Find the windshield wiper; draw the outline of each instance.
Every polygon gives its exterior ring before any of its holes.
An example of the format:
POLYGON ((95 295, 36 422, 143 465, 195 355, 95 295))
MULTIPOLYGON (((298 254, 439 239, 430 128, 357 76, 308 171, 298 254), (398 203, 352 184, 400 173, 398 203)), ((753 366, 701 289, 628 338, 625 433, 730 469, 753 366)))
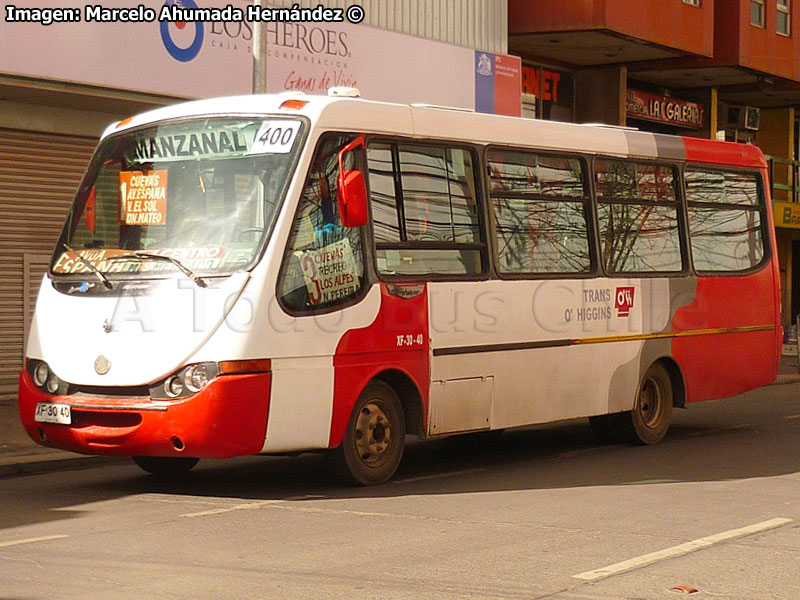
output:
POLYGON ((68 251, 75 255, 78 260, 85 266, 91 270, 101 281, 106 289, 113 289, 113 285, 109 279, 94 265, 88 260, 71 247, 65 243, 61 245, 68 251))
POLYGON ((193 281, 200 287, 207 288, 207 283, 177 259, 168 256, 141 251, 135 251, 132 253, 109 258, 110 261, 121 260, 158 260, 171 263, 176 266, 179 270, 193 281))

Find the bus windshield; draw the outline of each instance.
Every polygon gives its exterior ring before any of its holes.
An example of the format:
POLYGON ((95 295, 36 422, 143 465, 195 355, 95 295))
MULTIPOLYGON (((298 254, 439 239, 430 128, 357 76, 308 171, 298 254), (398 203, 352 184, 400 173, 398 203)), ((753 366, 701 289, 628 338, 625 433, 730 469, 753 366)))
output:
POLYGON ((155 274, 189 270, 204 276, 224 275, 250 267, 258 257, 270 229, 287 186, 298 154, 304 127, 302 120, 271 117, 255 118, 195 118, 152 125, 111 136, 101 143, 81 184, 50 268, 54 275, 82 274, 155 274))

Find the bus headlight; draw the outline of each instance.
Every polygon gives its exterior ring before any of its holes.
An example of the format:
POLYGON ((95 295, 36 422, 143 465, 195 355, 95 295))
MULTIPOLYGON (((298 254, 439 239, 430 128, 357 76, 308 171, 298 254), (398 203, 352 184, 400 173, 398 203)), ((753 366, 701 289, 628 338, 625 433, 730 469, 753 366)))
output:
POLYGON ((61 383, 59 379, 55 374, 51 372, 47 378, 45 387, 48 392, 55 395, 58 391, 61 383))
POLYGON ((173 373, 164 380, 150 388, 150 395, 154 398, 167 398, 171 399, 187 397, 200 391, 206 386, 221 372, 217 362, 207 362, 190 365, 173 373))
POLYGON ((167 396, 174 398, 180 396, 184 390, 184 386, 183 382, 179 376, 172 376, 167 379, 164 385, 164 390, 167 396))
POLYGON ((199 364, 191 366, 187 369, 184 375, 184 382, 188 390, 194 393, 199 391, 208 384, 211 378, 207 364, 199 364))
POLYGON ((34 384, 40 389, 50 394, 64 394, 68 393, 68 384, 60 379, 52 370, 46 362, 35 359, 26 359, 26 369, 30 374, 34 384))
POLYGON ((38 362, 33 370, 33 381, 37 387, 44 387, 47 381, 50 374, 49 368, 46 363, 42 362, 38 362))

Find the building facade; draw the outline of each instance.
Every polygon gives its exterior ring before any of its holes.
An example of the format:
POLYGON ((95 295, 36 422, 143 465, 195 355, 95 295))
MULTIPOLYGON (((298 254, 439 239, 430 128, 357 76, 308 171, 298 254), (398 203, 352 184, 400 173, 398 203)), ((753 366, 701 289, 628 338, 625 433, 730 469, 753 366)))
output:
MULTIPOLYGON (((800 313, 800 198, 798 187, 798 120, 795 109, 800 106, 800 12, 798 0, 541 0, 533 4, 524 0, 509 0, 509 51, 523 58, 523 87, 529 69, 555 73, 559 82, 570 81, 573 98, 564 99, 564 87, 559 85, 559 102, 571 103, 571 110, 557 112, 555 118, 630 126, 649 131, 757 144, 770 159, 772 174, 771 182, 783 288, 783 324, 793 324, 800 313)), ((542 75, 530 85, 536 104, 547 107, 548 88, 542 75)), ((525 96, 523 107, 532 102, 525 96)), ((544 111, 536 116, 549 117, 544 111)))

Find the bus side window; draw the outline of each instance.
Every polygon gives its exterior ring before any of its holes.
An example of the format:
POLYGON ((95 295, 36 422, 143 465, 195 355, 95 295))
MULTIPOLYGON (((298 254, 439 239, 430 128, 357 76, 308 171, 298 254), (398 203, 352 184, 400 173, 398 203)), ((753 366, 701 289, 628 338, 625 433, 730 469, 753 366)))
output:
POLYGON ((376 247, 376 261, 378 272, 385 276, 469 276, 482 273, 485 269, 485 243, 481 237, 474 154, 466 148, 417 143, 372 142, 367 148, 370 200, 376 247))
POLYGON ((609 274, 637 272, 670 274, 679 272, 684 268, 681 238, 679 231, 680 215, 680 205, 677 190, 677 175, 673 166, 611 159, 599 159, 594 162, 595 172, 598 224, 603 265, 609 274))
POLYGON ((590 252, 590 230, 587 216, 589 208, 589 194, 586 184, 582 159, 575 156, 538 153, 528 151, 491 148, 488 153, 489 172, 494 181, 490 190, 490 204, 494 218, 492 223, 497 242, 496 261, 498 272, 504 276, 534 276, 538 274, 589 273, 593 267, 590 252))
MULTIPOLYGON (((353 139, 353 135, 327 134, 320 141, 310 168, 283 260, 278 286, 278 294, 281 304, 291 312, 311 312, 346 303, 358 297, 365 286, 362 237, 360 228, 346 228, 342 226, 337 203, 338 151, 353 139)), ((345 157, 344 169, 353 168, 356 152, 349 152, 345 157)))
POLYGON ((759 265, 765 256, 768 242, 764 233, 764 199, 763 186, 757 173, 715 169, 699 166, 690 166, 685 171, 686 196, 688 201, 689 229, 694 268, 704 274, 725 274, 752 269, 759 265))

